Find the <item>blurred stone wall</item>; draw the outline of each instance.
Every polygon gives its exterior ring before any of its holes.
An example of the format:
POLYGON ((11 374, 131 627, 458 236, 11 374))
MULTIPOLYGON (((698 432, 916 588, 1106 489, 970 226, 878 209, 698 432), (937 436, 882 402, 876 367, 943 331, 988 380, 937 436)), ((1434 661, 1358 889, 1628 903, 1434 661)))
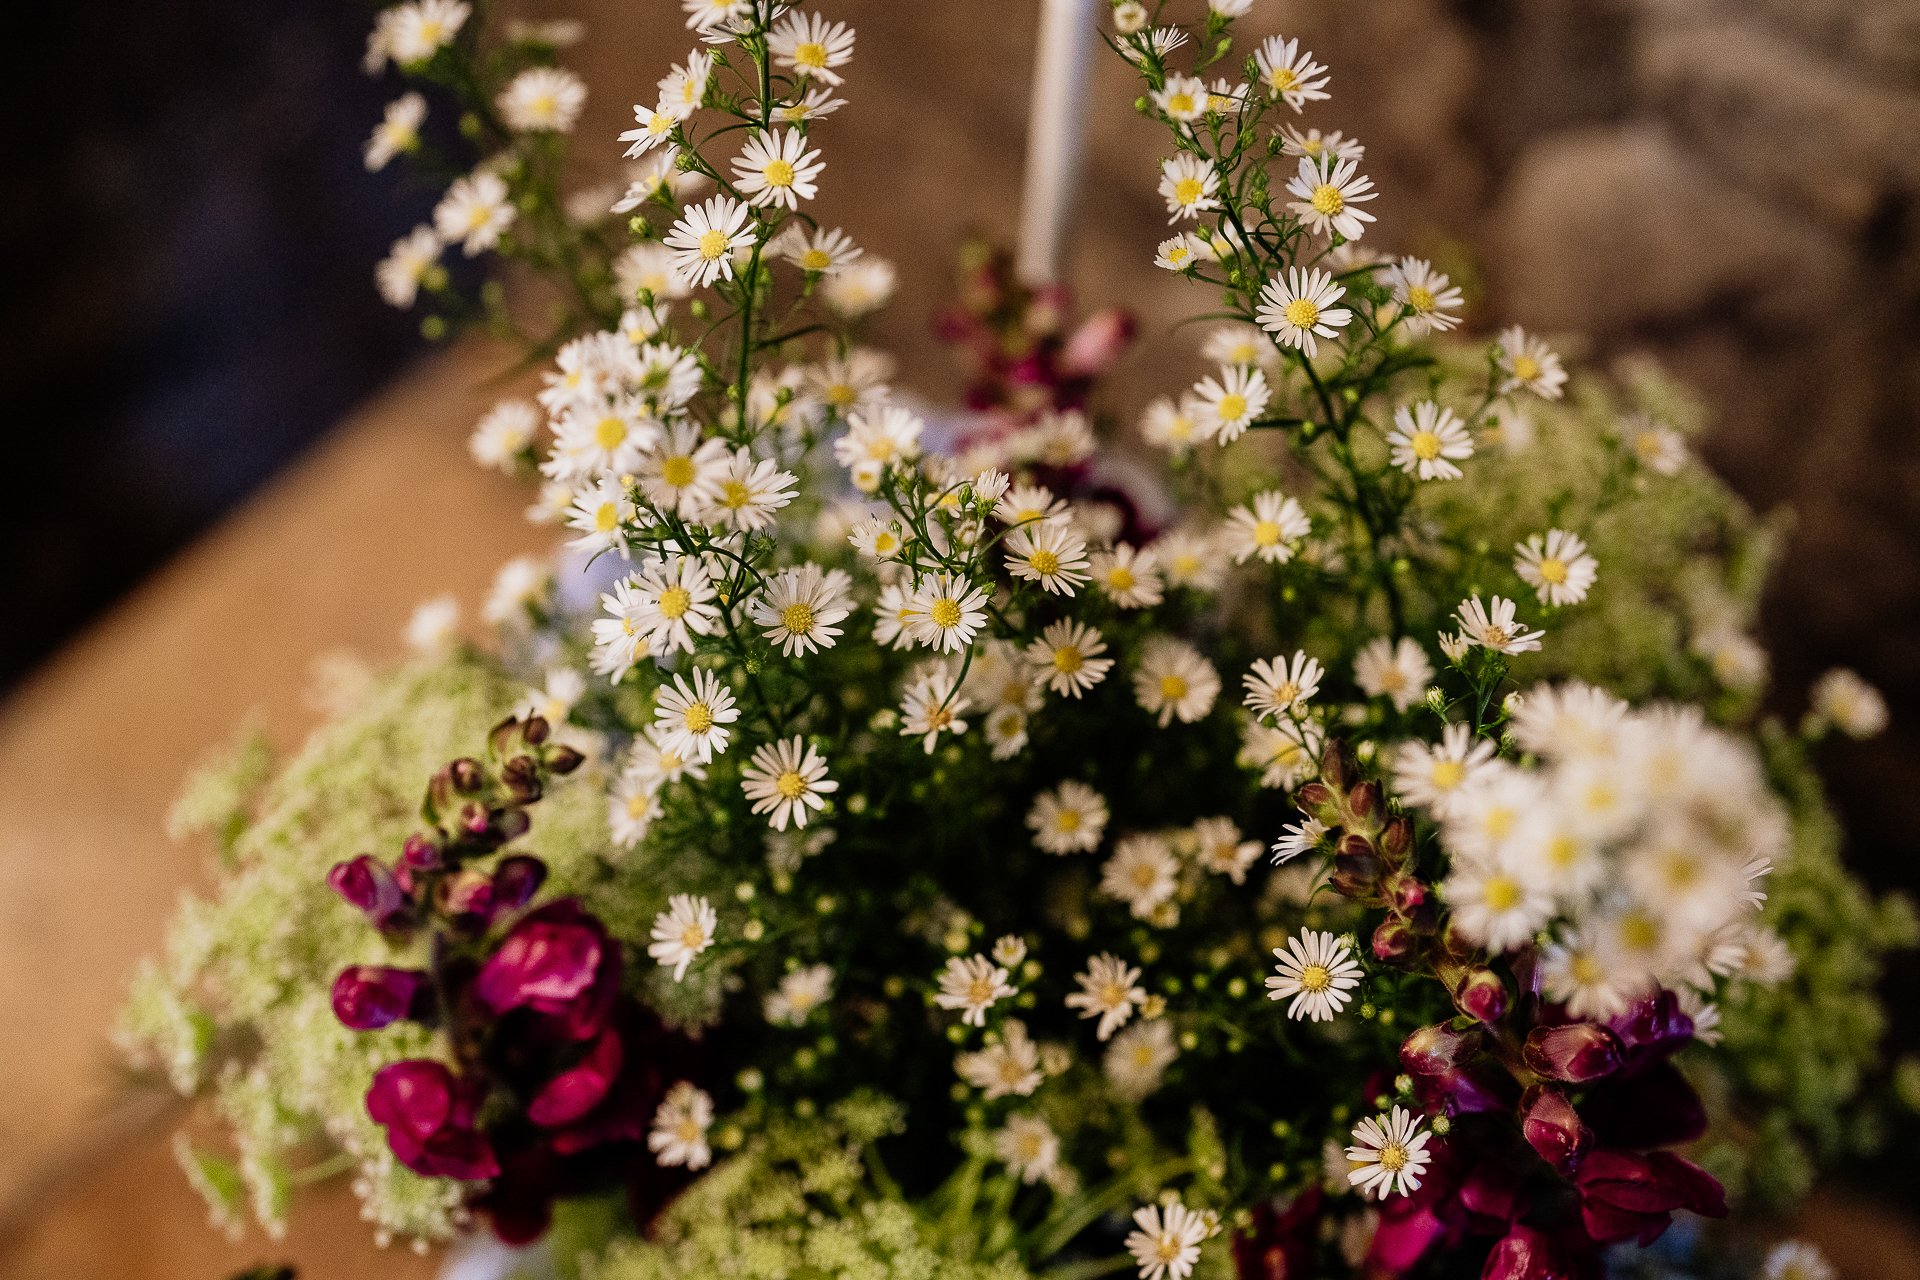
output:
MULTIPOLYGON (((1309 108, 1301 123, 1358 136, 1381 194, 1368 243, 1433 256, 1468 284, 1475 331, 1514 321, 1573 341, 1597 362, 1648 352, 1694 384, 1714 412, 1704 457, 1761 510, 1789 503, 1799 520, 1765 608, 1764 635, 1775 655, 1775 705, 1797 717, 1809 681, 1828 665, 1852 665, 1887 692, 1896 720, 1882 740, 1830 748, 1831 780, 1853 834, 1855 862, 1882 886, 1911 881, 1903 803, 1919 781, 1920 645, 1920 193, 1920 0, 1257 0, 1239 47, 1275 31, 1298 36, 1333 70, 1332 100, 1309 108)), ((820 130, 828 162, 817 212, 901 266, 901 294, 875 339, 902 356, 902 382, 938 399, 958 387, 953 360, 932 341, 926 320, 950 294, 952 250, 970 228, 1013 234, 1038 4, 1030 0, 930 4, 839 0, 822 8, 860 29, 843 110, 820 130)), ((1197 375, 1198 332, 1173 325, 1211 299, 1148 265, 1166 224, 1156 187, 1161 132, 1130 109, 1138 84, 1116 57, 1101 51, 1091 83, 1088 170, 1067 276, 1087 308, 1124 303, 1143 316, 1141 349, 1107 384, 1102 401, 1129 421, 1146 398, 1197 375)), ((691 43, 674 4, 591 0, 584 11, 597 38, 570 58, 595 87, 579 148, 609 175, 618 164, 611 136, 691 43)))

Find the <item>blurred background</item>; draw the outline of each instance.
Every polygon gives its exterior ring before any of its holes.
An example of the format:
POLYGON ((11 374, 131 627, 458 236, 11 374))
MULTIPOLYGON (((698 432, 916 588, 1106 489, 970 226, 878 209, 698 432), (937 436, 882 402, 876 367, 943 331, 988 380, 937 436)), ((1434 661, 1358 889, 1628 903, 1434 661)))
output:
MULTIPOLYGON (((16 47, 36 51, 8 77, 7 195, 0 207, 0 386, 7 412, 0 566, 11 599, 0 615, 0 769, 22 798, 0 838, 0 1011, 10 1028, 0 1091, 0 1274, 213 1275, 262 1255, 313 1256, 309 1275, 355 1274, 363 1253, 300 1253, 359 1232, 343 1189, 295 1222, 296 1249, 213 1238, 164 1149, 165 1117, 117 1109, 105 1029, 135 957, 156 949, 175 894, 203 874, 200 853, 164 841, 164 807, 192 760, 250 713, 290 747, 317 714, 299 696, 311 659, 343 644, 386 658, 414 601, 452 586, 471 610, 499 560, 544 538, 518 521, 525 495, 465 462, 464 439, 512 354, 471 340, 442 355, 374 294, 371 266, 438 198, 398 166, 368 175, 359 147, 399 80, 367 78, 358 65, 374 7, 346 0, 77 0, 16 15, 16 47)), ((1920 787, 1920 224, 1920 0, 1258 0, 1242 39, 1297 34, 1334 73, 1333 96, 1301 121, 1361 138, 1380 197, 1368 244, 1430 256, 1467 286, 1475 332, 1522 322, 1596 364, 1652 353, 1713 408, 1702 456, 1760 511, 1791 510, 1793 524, 1763 610, 1775 710, 1797 720, 1814 675, 1847 664, 1887 693, 1894 724, 1876 741, 1831 744, 1823 758, 1855 866, 1877 890, 1915 882, 1912 796, 1920 787)), ((836 0, 827 10, 860 28, 843 110, 822 132, 829 160, 817 213, 900 267, 900 292, 874 336, 901 357, 900 382, 937 401, 957 398, 962 372, 929 323, 952 295, 955 251, 970 232, 1013 237, 1037 19, 1036 0, 836 0)), ((1165 224, 1156 186, 1159 131, 1132 112, 1132 74, 1102 51, 1089 86, 1089 158, 1065 273, 1083 310, 1123 304, 1141 316, 1141 340, 1096 400, 1129 425, 1146 399, 1194 377, 1197 335, 1172 325, 1204 300, 1148 263, 1165 224)), ((583 17, 590 39, 561 57, 591 85, 576 141, 582 188, 620 172, 614 135, 689 41, 672 0, 515 5, 519 17, 583 17)), ((1920 1046, 1911 953, 1888 976, 1895 1051, 1920 1046)))

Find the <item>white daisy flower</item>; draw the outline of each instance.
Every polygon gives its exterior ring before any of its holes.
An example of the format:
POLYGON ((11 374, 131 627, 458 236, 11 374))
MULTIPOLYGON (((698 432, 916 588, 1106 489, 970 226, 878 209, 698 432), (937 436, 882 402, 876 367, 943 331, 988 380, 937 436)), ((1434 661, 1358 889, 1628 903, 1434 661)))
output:
POLYGON ((1095 583, 1118 608, 1131 609, 1151 607, 1162 602, 1162 585, 1155 551, 1151 548, 1136 549, 1123 542, 1094 556, 1091 563, 1091 572, 1095 583))
POLYGON ((1790 1240, 1772 1247, 1763 1264, 1762 1280, 1836 1280, 1837 1273, 1815 1245, 1802 1241, 1790 1240))
POLYGON ((1026 820, 1027 825, 1035 832, 1034 843, 1044 851, 1056 854, 1094 851, 1100 845, 1109 816, 1109 810, 1103 798, 1091 787, 1081 782, 1070 780, 1061 783, 1057 789, 1037 795, 1026 820))
POLYGON ((456 598, 449 594, 421 602, 411 615, 403 633, 406 644, 415 653, 432 656, 445 654, 459 641, 460 608, 456 598))
POLYGON ((846 100, 834 97, 830 88, 812 88, 803 98, 774 107, 774 113, 783 123, 795 125, 827 116, 846 104, 846 100))
POLYGON ((1213 666, 1192 646, 1183 641, 1164 636, 1149 639, 1144 648, 1139 667, 1133 677, 1137 702, 1165 728, 1176 715, 1183 723, 1191 723, 1204 717, 1212 707, 1220 688, 1219 676, 1213 666))
POLYGON ((1598 563, 1578 536, 1565 530, 1551 529, 1544 535, 1531 534, 1524 544, 1516 544, 1515 572, 1535 590, 1540 603, 1557 606, 1576 604, 1584 601, 1597 575, 1598 563))
POLYGON ((915 642, 941 653, 960 652, 970 647, 986 619, 987 592, 965 580, 942 573, 929 575, 914 590, 909 602, 910 615, 906 624, 915 642))
POLYGON ((1242 678, 1247 691, 1243 702, 1258 716, 1280 716, 1303 707, 1318 691, 1323 671, 1317 660, 1309 657, 1302 651, 1297 651, 1290 660, 1280 656, 1270 660, 1255 660, 1250 672, 1242 678))
POLYGON ((1646 415, 1636 415, 1624 425, 1624 436, 1640 463, 1663 476, 1673 476, 1683 468, 1689 456, 1684 440, 1676 431, 1658 424, 1646 415))
POLYGON ((420 143, 418 130, 428 110, 424 97, 417 92, 410 92, 386 105, 383 121, 376 126, 364 147, 363 156, 367 171, 378 171, 384 168, 396 154, 414 152, 420 143))
POLYGON ((1274 864, 1283 864, 1304 853, 1315 848, 1329 829, 1317 819, 1309 817, 1302 822, 1283 827, 1283 833, 1270 848, 1274 864))
POLYGON ((686 970, 696 956, 713 944, 717 928, 717 913, 706 898, 683 893, 670 896, 669 910, 657 914, 651 930, 652 941, 648 947, 648 955, 663 965, 672 965, 674 982, 682 981, 686 970))
POLYGON ((1137 0, 1124 0, 1121 4, 1114 6, 1111 15, 1116 31, 1123 36, 1132 35, 1144 28, 1149 16, 1145 7, 1137 0))
POLYGON ((1323 270, 1290 267, 1284 277, 1276 276, 1263 287, 1256 316, 1262 328, 1273 334, 1281 344, 1297 348, 1310 358, 1318 354, 1316 337, 1334 338, 1353 319, 1351 310, 1333 306, 1346 292, 1345 287, 1335 284, 1332 276, 1323 270))
POLYGON ((1463 724, 1448 724, 1438 745, 1412 739, 1401 745, 1393 764, 1393 789, 1404 805, 1426 807, 1435 818, 1444 820, 1452 814, 1467 784, 1488 767, 1497 749, 1492 740, 1472 737, 1470 728, 1463 724))
POLYGON ((920 450, 919 439, 924 426, 922 419, 903 408, 889 405, 878 405, 873 410, 851 413, 848 419, 848 431, 833 441, 835 459, 841 465, 852 469, 866 462, 881 467, 898 464, 916 457, 920 450))
POLYGON ((1226 567, 1219 539, 1212 531, 1204 532, 1188 528, 1174 530, 1164 535, 1153 544, 1157 561, 1163 568, 1167 585, 1205 591, 1217 590, 1225 578, 1226 567))
MULTIPOLYGON (((1184 272, 1196 267, 1211 256, 1197 238, 1190 233, 1182 232, 1160 242, 1156 249, 1154 265, 1163 269, 1178 272, 1184 272)), ((1175 190, 1182 189, 1175 183, 1175 190)), ((1163 192, 1167 184, 1163 180, 1163 192)))
POLYGON ((797 828, 805 828, 810 810, 823 810, 826 802, 821 796, 839 790, 839 782, 826 779, 827 763, 801 735, 757 747, 750 763, 742 772, 742 786, 755 814, 770 813, 770 825, 777 831, 784 831, 790 822, 797 828))
POLYGON ((723 439, 703 437, 699 427, 690 421, 675 424, 643 458, 637 474, 646 497, 663 513, 674 513, 684 520, 698 520, 724 499, 726 481, 732 470, 732 455, 723 439))
POLYGON ((1446 331, 1455 327, 1461 319, 1449 311, 1464 305, 1460 288, 1450 285, 1447 275, 1433 270, 1429 262, 1408 256, 1402 258, 1387 270, 1385 283, 1401 308, 1400 322, 1410 335, 1418 337, 1433 331, 1446 331))
POLYGON ((1148 1206, 1135 1211, 1134 1218, 1137 1228, 1125 1238, 1125 1246, 1134 1256, 1142 1280, 1184 1280, 1191 1275, 1200 1257, 1200 1245, 1211 1233, 1209 1219, 1177 1202, 1164 1207, 1148 1206))
POLYGON ((1349 241, 1358 240, 1365 234, 1365 223, 1375 221, 1374 216, 1353 206, 1375 198, 1371 180, 1357 174, 1357 160, 1341 159, 1329 154, 1316 159, 1301 158, 1296 176, 1289 181, 1287 190, 1299 198, 1286 206, 1310 229, 1318 234, 1337 235, 1349 241))
POLYGON ((649 651, 659 656, 677 651, 694 652, 694 635, 712 635, 720 625, 720 610, 712 603, 719 595, 699 558, 675 555, 668 559, 649 559, 632 581, 633 599, 625 602, 625 617, 631 618, 646 637, 649 651))
POLYGON ((1122 44, 1120 50, 1123 56, 1136 65, 1143 65, 1148 57, 1163 61, 1168 54, 1189 42, 1186 32, 1178 27, 1166 26, 1148 31, 1137 40, 1131 40, 1122 44))
POLYGON ((864 252, 839 228, 828 230, 815 228, 810 236, 798 223, 781 241, 780 250, 790 263, 809 273, 824 275, 838 274, 853 264, 864 252))
POLYGON ((1257 720, 1249 720, 1243 728, 1243 744, 1235 759, 1241 767, 1262 769, 1260 784, 1263 788, 1288 790, 1316 770, 1325 734, 1316 722, 1310 720, 1297 723, 1288 720, 1274 726, 1257 720))
POLYGON ((990 1101, 1009 1095, 1030 1096, 1043 1081, 1044 1076, 1039 1067, 1039 1049, 1027 1034, 1025 1024, 1016 1019, 1009 1019, 1003 1024, 1001 1041, 980 1051, 960 1054, 955 1059, 956 1072, 971 1086, 983 1090, 985 1100, 990 1101))
POLYGON ((1826 672, 1815 683, 1811 691, 1812 714, 1856 739, 1870 738, 1882 732, 1888 723, 1888 712, 1885 700, 1876 688, 1866 682, 1850 669, 1840 668, 1826 672))
POLYGON ((1104 680, 1114 660, 1098 657, 1107 649, 1099 631, 1069 619, 1063 619, 1047 626, 1040 637, 1027 647, 1026 656, 1054 692, 1078 699, 1084 691, 1104 680))
POLYGON ((712 1153, 706 1136, 714 1118, 711 1096, 686 1081, 679 1081, 669 1091, 657 1110, 648 1139, 648 1149, 655 1153, 657 1164, 663 1167, 683 1166, 691 1170, 702 1169, 712 1162, 712 1153))
POLYGON ((1511 655, 1540 649, 1544 631, 1527 631, 1523 625, 1515 622, 1515 602, 1495 595, 1485 607, 1476 595, 1462 603, 1456 615, 1461 624, 1462 634, 1469 641, 1499 653, 1511 655))
POLYGON ((874 643, 898 650, 910 648, 914 642, 908 625, 913 613, 912 597, 909 591, 900 584, 886 584, 873 608, 875 619, 873 634, 874 643))
POLYGON ((1355 682, 1368 697, 1388 696, 1396 711, 1403 712, 1423 698, 1425 689, 1434 676, 1434 671, 1424 651, 1412 638, 1402 637, 1397 642, 1379 636, 1357 653, 1354 668, 1355 682))
POLYGON ((1092 457, 1097 444, 1085 414, 1078 410, 1068 410, 1064 412, 1046 412, 1036 426, 1029 429, 1025 438, 1033 460, 1047 466, 1064 468, 1074 466, 1092 457))
POLYGON ((1224 446, 1238 438, 1256 421, 1269 403, 1271 392, 1264 375, 1259 369, 1240 365, 1221 365, 1218 383, 1211 377, 1204 378, 1193 388, 1196 428, 1201 438, 1214 439, 1224 446))
POLYGON ((1117 843, 1114 854, 1102 868, 1101 891, 1111 897, 1127 903, 1133 917, 1144 920, 1152 919, 1155 909, 1172 897, 1178 885, 1179 863, 1164 840, 1152 835, 1138 834, 1123 838, 1117 843))
POLYGON ((996 1156, 1006 1164, 1010 1176, 1018 1176, 1024 1184, 1031 1185, 1054 1176, 1059 1166, 1060 1140, 1043 1119, 1033 1115, 1016 1114, 1009 1117, 1006 1126, 994 1133, 994 1148, 996 1156))
POLYGON ((1070 526, 1042 520, 1014 528, 1005 541, 1006 568, 1014 577, 1039 583, 1046 592, 1073 597, 1075 585, 1088 582, 1085 542, 1070 526))
POLYGON ((1071 517, 1071 511, 1067 503, 1054 497, 1050 490, 1040 485, 1014 485, 995 503, 992 515, 1013 529, 1039 521, 1065 524, 1071 517))
MULTIPOLYGON (((686 113, 668 109, 665 105, 650 107, 636 103, 633 108, 637 127, 619 133, 616 140, 630 144, 623 156, 631 160, 640 157, 653 148, 665 144, 672 150, 671 140, 685 118, 686 113)), ((649 184, 645 194, 650 196, 658 184, 649 184)))
MULTIPOLYGON (((1208 94, 1207 111, 1211 114, 1223 116, 1238 114, 1246 101, 1248 85, 1235 83, 1226 77, 1215 81, 1208 94)), ((1242 0, 1232 0, 1239 4, 1242 0)), ((1252 0, 1243 0, 1249 4, 1252 0)))
POLYGON ((1562 388, 1567 378, 1558 356, 1540 339, 1527 335, 1521 326, 1513 326, 1501 332, 1497 340, 1499 368, 1508 375, 1499 388, 1501 394, 1508 394, 1523 387, 1546 399, 1559 399, 1563 393, 1562 388))
POLYGON ((552 572, 535 557, 522 556, 509 561, 499 570, 482 611, 483 619, 497 627, 530 623, 532 612, 545 612, 552 583, 552 572))
POLYGON ((1210 872, 1225 875, 1236 885, 1244 884, 1246 872, 1262 853, 1261 842, 1243 840, 1236 824, 1228 817, 1215 817, 1197 821, 1192 829, 1198 848, 1196 859, 1199 865, 1210 872))
POLYGON ((1220 364, 1247 367, 1271 367, 1279 362, 1281 355, 1274 343, 1256 326, 1245 324, 1229 324, 1218 327, 1211 332, 1201 351, 1202 357, 1220 364))
POLYGON ((1028 713, 1022 706, 1014 704, 1001 704, 988 711, 984 721, 984 731, 993 758, 997 760, 1009 759, 1018 754, 1028 742, 1028 713))
POLYGON ((469 442, 469 452, 479 466, 498 469, 511 474, 517 462, 527 451, 539 426, 539 416, 534 406, 523 400, 507 400, 496 404, 476 425, 469 442))
POLYGON ((673 64, 669 74, 657 82, 660 109, 684 120, 703 104, 715 64, 713 55, 703 50, 695 50, 689 56, 687 65, 673 64))
MULTIPOLYGON (((569 409, 555 425, 553 459, 567 458, 567 470, 576 475, 603 473, 617 476, 634 472, 640 466, 645 452, 658 442, 660 429, 645 417, 642 405, 631 400, 591 408, 583 405, 569 409)), ((557 467, 543 470, 562 478, 557 467)))
POLYGON ((842 630, 834 625, 851 614, 852 604, 833 575, 824 575, 818 565, 808 563, 783 570, 771 579, 752 609, 752 621, 763 628, 765 637, 788 657, 833 647, 842 630))
POLYGON ((684 675, 676 674, 672 686, 662 684, 656 693, 655 715, 663 746, 679 755, 709 763, 716 752, 725 752, 731 731, 723 727, 737 720, 740 714, 731 691, 723 686, 711 670, 700 669, 693 672, 693 680, 690 686, 684 675))
POLYGON ((783 133, 757 134, 748 140, 740 156, 732 162, 735 187, 747 195, 750 205, 775 205, 794 210, 800 200, 812 200, 818 193, 816 178, 825 166, 818 149, 807 149, 807 139, 798 129, 790 129, 783 133))
POLYGON ((1271 564, 1284 564, 1293 557, 1294 544, 1311 532, 1311 522, 1297 501, 1273 489, 1255 495, 1251 503, 1234 508, 1229 514, 1224 530, 1227 546, 1236 563, 1244 563, 1253 556, 1271 564))
POLYGON ((418 0, 382 14, 386 51, 396 63, 405 66, 423 62, 454 39, 471 13, 470 6, 457 0, 418 0))
POLYGON ((1463 472, 1450 460, 1463 460, 1473 455, 1474 444, 1464 424, 1453 412, 1429 400, 1411 407, 1402 406, 1395 411, 1395 430, 1386 436, 1392 464, 1422 480, 1459 478, 1463 472))
POLYGON ((604 477, 592 487, 574 494, 566 514, 566 523, 569 528, 581 531, 581 535, 568 541, 567 548, 587 556, 594 556, 610 549, 625 559, 631 558, 624 525, 637 518, 637 509, 618 480, 604 477))
POLYGON ((1629 975, 1619 972, 1583 930, 1568 930, 1560 941, 1548 946, 1543 953, 1540 973, 1544 992, 1552 1001, 1565 1003, 1570 1017, 1604 1019, 1623 1012, 1637 985, 1629 975))
POLYGON ((718 31, 731 32, 740 20, 750 19, 753 12, 752 0, 681 0, 683 10, 689 15, 686 24, 687 28, 705 33, 718 31))
POLYGON ((1197 218, 1200 212, 1221 208, 1218 196, 1220 178, 1211 162, 1187 152, 1183 152, 1163 163, 1159 192, 1166 199, 1170 223, 1186 218, 1197 218))
POLYGON ((508 127, 520 131, 570 132, 585 102, 587 87, 577 75, 563 69, 548 67, 533 67, 521 72, 498 96, 495 104, 508 127))
POLYGON ((407 235, 393 242, 388 256, 380 261, 375 268, 376 287, 384 302, 399 309, 409 309, 417 299, 419 288, 430 272, 435 270, 444 247, 439 236, 431 227, 420 225, 407 235))
POLYGON ((804 1025, 814 1010, 829 999, 835 974, 831 967, 824 963, 800 968, 784 975, 777 989, 766 994, 763 1000, 763 1013, 768 1023, 797 1027, 804 1025))
POLYGON ((879 561, 893 560, 904 549, 904 541, 898 521, 869 514, 849 531, 847 542, 863 555, 879 561))
POLYGON ((1081 1009, 1081 1018, 1100 1018, 1095 1034, 1098 1040, 1105 1041, 1129 1020, 1135 1007, 1147 1003, 1147 993, 1138 984, 1141 972, 1108 952, 1088 960, 1087 972, 1074 975, 1082 990, 1066 996, 1065 1003, 1068 1007, 1081 1009))
POLYGON ((1159 1019, 1138 1024, 1123 1031, 1112 1040, 1103 1059, 1103 1070, 1117 1096, 1132 1102, 1141 1101, 1161 1085, 1166 1068, 1178 1057, 1172 1026, 1167 1020, 1159 1019))
POLYGON ((630 850, 644 837, 652 822, 662 812, 657 790, 648 787, 638 780, 623 774, 615 783, 608 793, 608 821, 610 837, 615 844, 630 850))
POLYGON ((499 175, 489 171, 477 171, 453 181, 433 212, 434 226, 441 240, 448 244, 461 243, 464 256, 472 257, 496 245, 500 237, 513 223, 517 215, 507 184, 499 175))
POLYGON ((771 527, 774 522, 774 513, 787 506, 794 498, 797 479, 792 473, 778 469, 771 459, 755 460, 750 449, 744 446, 731 454, 725 476, 719 482, 719 496, 700 518, 706 523, 743 531, 755 531, 771 527))
POLYGON ((1394 1193, 1405 1195, 1418 1188, 1431 1154, 1425 1149, 1431 1134, 1421 1129, 1421 1117, 1395 1105, 1384 1122, 1376 1117, 1364 1117, 1351 1133, 1355 1144, 1347 1149, 1346 1156, 1356 1167, 1349 1175, 1350 1182, 1366 1195, 1382 1200, 1394 1193))
POLYGON ((617 289, 624 299, 650 298, 656 302, 688 297, 692 287, 689 281, 677 271, 674 265, 674 251, 660 243, 648 241, 629 246, 613 263, 617 289))
POLYGON ((1206 115, 1209 96, 1205 83, 1200 79, 1175 73, 1168 76, 1162 89, 1150 92, 1150 99, 1157 108, 1170 119, 1179 123, 1187 123, 1206 115))
POLYGON ((1343 160, 1357 160, 1363 157, 1366 148, 1356 140, 1346 139, 1340 131, 1324 135, 1317 129, 1308 129, 1303 133, 1293 125, 1285 125, 1278 131, 1282 140, 1282 155, 1318 161, 1324 156, 1330 156, 1343 160))
POLYGON ((1018 989, 1007 983, 1008 970, 996 966, 987 957, 976 954, 963 960, 958 956, 949 958, 946 969, 938 976, 939 991, 935 994, 935 1003, 948 1010, 962 1009, 962 1025, 981 1027, 985 1025, 985 1011, 998 1001, 1018 994, 1018 989))
POLYGON ((1309 928, 1288 941, 1288 950, 1275 949, 1278 975, 1265 979, 1269 1000, 1293 999, 1286 1012, 1290 1018, 1329 1021, 1352 1000, 1348 992, 1359 984, 1362 972, 1345 943, 1331 932, 1317 933, 1309 928))
POLYGON ((590 656, 590 665, 596 673, 608 675, 611 683, 618 684, 628 671, 642 659, 651 655, 648 631, 638 622, 650 605, 634 589, 631 578, 616 581, 613 593, 601 595, 602 608, 612 617, 597 619, 591 624, 595 647, 590 656))
POLYGON ((852 57, 856 36, 855 29, 839 21, 830 25, 820 14, 789 13, 768 33, 768 47, 776 63, 792 71, 796 79, 806 77, 836 86, 842 83, 842 77, 832 69, 846 64, 852 57))
POLYGON ((638 384, 637 393, 658 413, 668 413, 685 405, 703 386, 703 375, 697 353, 689 349, 662 343, 652 343, 636 348, 631 356, 636 369, 631 381, 638 384))
POLYGON ((675 252, 672 261, 675 272, 692 285, 708 286, 717 278, 733 279, 733 255, 738 250, 751 247, 755 236, 750 206, 722 194, 716 194, 701 204, 688 206, 663 240, 664 245, 675 252))
POLYGON ((932 754, 940 733, 947 732, 958 735, 967 731, 967 721, 958 717, 971 705, 969 699, 955 691, 955 674, 943 664, 934 664, 909 684, 903 697, 901 712, 903 722, 900 732, 902 736, 921 736, 925 753, 932 754))
POLYGON ((1331 96, 1323 91, 1330 78, 1326 68, 1312 61, 1312 55, 1300 47, 1298 40, 1285 40, 1273 35, 1256 49, 1255 60, 1263 80, 1268 84, 1270 96, 1283 99, 1298 113, 1308 101, 1323 100, 1331 96))
POLYGON ((1451 873, 1440 887, 1454 926, 1462 937, 1495 953, 1508 952, 1530 941, 1554 914, 1554 897, 1546 885, 1515 859, 1497 857, 1457 859, 1451 873))
POLYGON ((882 307, 891 299, 897 284, 897 270, 889 260, 868 259, 851 265, 844 270, 827 277, 821 291, 821 296, 828 308, 844 319, 856 319, 882 307))
POLYGON ((622 776, 633 780, 654 792, 684 777, 705 780, 707 772, 700 764, 663 745, 666 735, 661 726, 653 725, 636 735, 629 749, 628 758, 622 776))

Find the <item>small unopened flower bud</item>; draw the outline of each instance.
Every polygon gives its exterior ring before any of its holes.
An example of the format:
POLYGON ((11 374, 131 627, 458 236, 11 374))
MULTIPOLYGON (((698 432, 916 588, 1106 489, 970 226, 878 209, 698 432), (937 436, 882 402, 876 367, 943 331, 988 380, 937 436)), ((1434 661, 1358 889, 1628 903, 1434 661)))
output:
POLYGON ((1489 1025, 1497 1021, 1505 1014, 1508 1004, 1508 992, 1499 976, 1487 968, 1477 968, 1464 979, 1455 994, 1455 1005, 1467 1015, 1489 1025))
POLYGON ((485 782, 485 773, 479 763, 470 758, 463 757, 452 762, 449 767, 450 778, 455 791, 461 794, 472 794, 480 790, 485 782))
POLYGON ((544 717, 533 714, 525 723, 523 730, 524 741, 530 745, 537 746, 546 741, 550 733, 550 725, 544 717))
POLYGON ((408 836, 403 845, 402 858, 405 865, 418 870, 434 870, 442 864, 441 850, 437 842, 422 833, 415 833, 408 836))
POLYGON ((569 746, 562 744, 555 747, 549 752, 546 763, 549 770, 558 775, 570 774, 585 761, 585 756, 579 751, 569 746))
POLYGON ((1444 692, 1436 686, 1427 688, 1424 697, 1424 701, 1428 709, 1438 714, 1444 714, 1446 707, 1446 698, 1444 692))
POLYGON ((341 971, 332 987, 331 1002, 336 1016, 343 1025, 355 1030, 376 1030, 410 1016, 421 1016, 429 1009, 432 990, 428 974, 415 970, 370 966, 353 966, 341 971))
POLYGON ((1552 1027, 1538 1027, 1530 1034, 1523 1048, 1523 1057, 1528 1067, 1540 1075, 1575 1083, 1583 1083, 1609 1075, 1622 1064, 1622 1048, 1618 1037, 1608 1027, 1584 1022, 1552 1027))
POLYGON ((517 803, 528 804, 536 801, 542 796, 542 787, 534 759, 521 754, 509 760, 502 769, 502 783, 517 803))
POLYGON ((1391 917, 1377 927, 1372 937, 1371 946, 1374 956, 1381 961, 1391 962, 1403 959, 1412 953, 1415 941, 1413 931, 1405 920, 1391 917))

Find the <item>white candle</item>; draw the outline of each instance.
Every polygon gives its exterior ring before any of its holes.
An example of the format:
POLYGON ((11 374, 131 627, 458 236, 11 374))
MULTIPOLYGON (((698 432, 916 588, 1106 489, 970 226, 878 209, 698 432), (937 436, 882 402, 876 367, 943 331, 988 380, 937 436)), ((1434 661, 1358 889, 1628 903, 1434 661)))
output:
POLYGON ((1042 0, 1041 26, 1031 103, 1017 266, 1022 279, 1031 284, 1050 284, 1058 278, 1066 229, 1077 187, 1084 143, 1084 100, 1090 49, 1094 41, 1096 0, 1042 0))

